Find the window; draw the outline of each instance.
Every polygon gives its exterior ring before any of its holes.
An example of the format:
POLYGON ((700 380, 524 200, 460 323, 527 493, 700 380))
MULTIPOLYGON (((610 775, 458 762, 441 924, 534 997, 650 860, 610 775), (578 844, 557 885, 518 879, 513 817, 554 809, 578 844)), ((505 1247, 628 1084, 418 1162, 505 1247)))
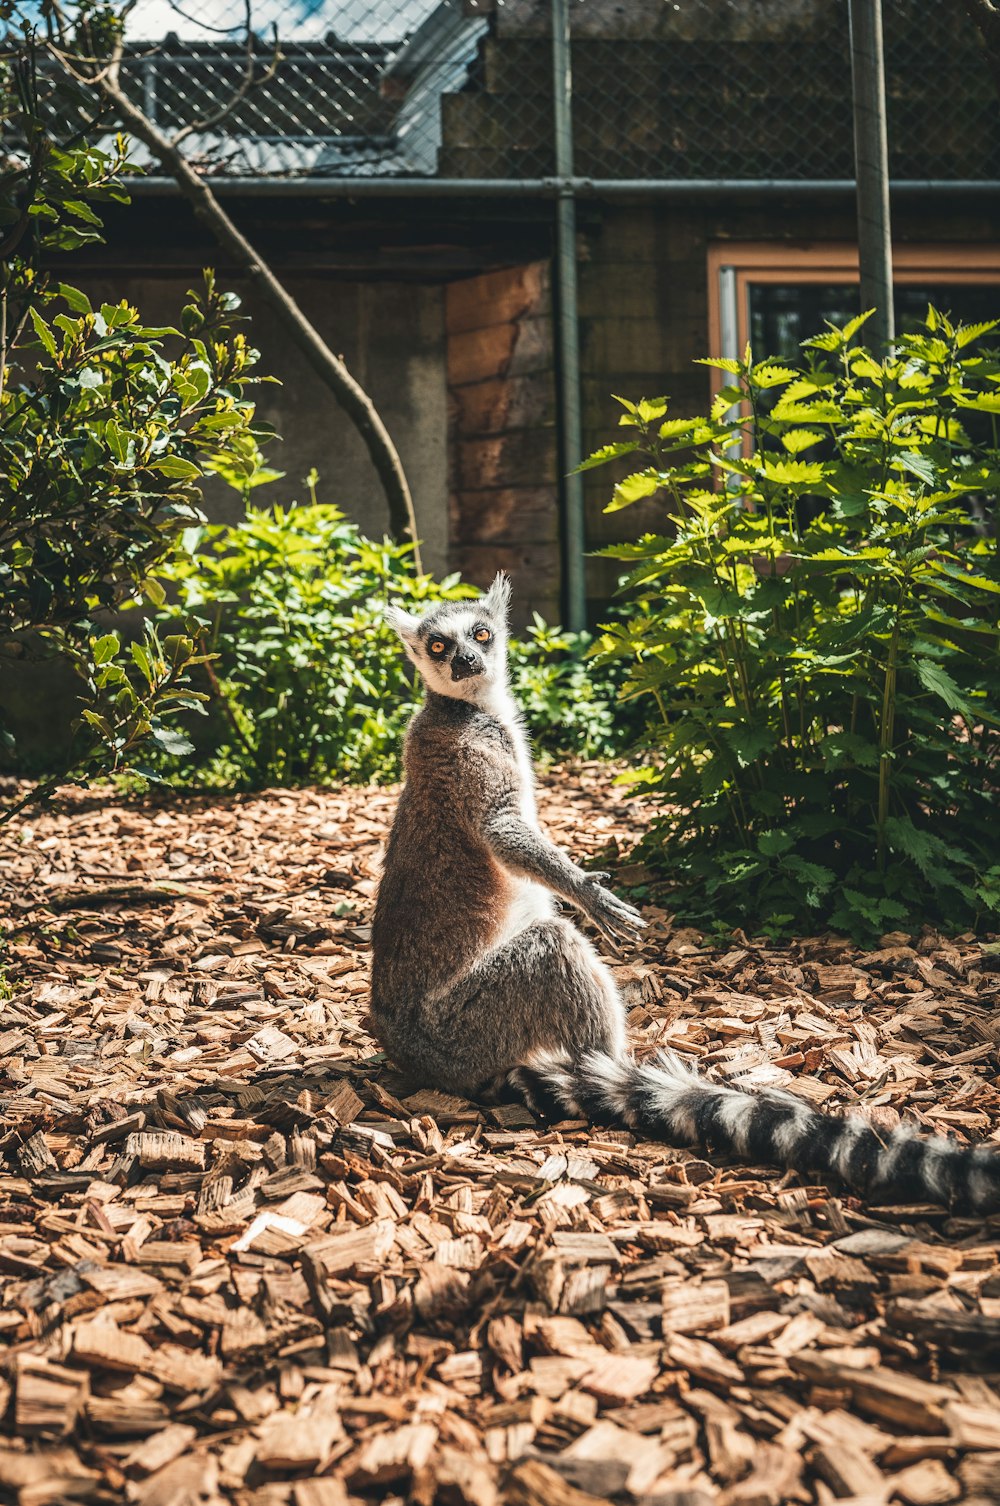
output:
MULTIPOLYGON (((850 245, 790 245, 770 243, 733 243, 711 246, 708 256, 710 341, 712 355, 741 356, 748 340, 757 356, 797 357, 801 341, 823 329, 825 320, 842 324, 859 313, 857 248, 850 245)), ((897 329, 905 330, 923 317, 929 302, 967 323, 1000 316, 1000 246, 940 245, 926 246, 903 245, 894 249, 894 274, 897 329)))
MULTIPOLYGON (((711 355, 741 358, 748 340, 757 360, 772 357, 793 361, 802 355, 801 342, 824 329, 824 321, 843 325, 860 312, 857 248, 851 245, 788 245, 772 243, 732 243, 711 246, 708 257, 710 338, 711 355)), ((897 332, 912 328, 924 318, 929 303, 964 324, 1000 318, 1000 245, 927 245, 894 247, 894 299, 897 332)), ((713 395, 728 379, 723 372, 711 370, 713 395)), ((982 502, 968 498, 973 515, 982 515, 982 502)), ((752 437, 744 431, 742 451, 749 454, 752 437)), ((968 415, 971 430, 983 415, 968 415)), ((764 404, 778 395, 763 394, 764 404)), ((762 437, 760 442, 765 449, 770 442, 762 437)), ((814 453, 820 459, 823 446, 814 453)))

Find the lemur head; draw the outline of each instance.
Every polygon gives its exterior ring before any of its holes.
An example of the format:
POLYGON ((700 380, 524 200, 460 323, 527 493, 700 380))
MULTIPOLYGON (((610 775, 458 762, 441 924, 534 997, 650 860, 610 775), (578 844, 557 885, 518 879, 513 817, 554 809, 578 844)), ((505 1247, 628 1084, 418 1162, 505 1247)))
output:
POLYGON ((499 572, 488 591, 477 600, 449 602, 434 606, 421 618, 394 606, 387 609, 387 620, 399 635, 407 653, 430 690, 444 696, 480 703, 487 701, 492 693, 507 686, 507 648, 510 583, 508 577, 499 572))

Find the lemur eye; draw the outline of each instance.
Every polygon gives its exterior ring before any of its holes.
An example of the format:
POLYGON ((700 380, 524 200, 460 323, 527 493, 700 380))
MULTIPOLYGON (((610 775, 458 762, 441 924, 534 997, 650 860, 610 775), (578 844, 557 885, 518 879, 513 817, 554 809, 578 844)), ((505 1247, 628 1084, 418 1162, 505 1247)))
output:
POLYGON ((473 635, 476 641, 483 644, 487 643, 491 640, 492 636, 491 632, 483 626, 476 629, 473 635))
POLYGON ((435 639, 430 642, 429 647, 431 654, 440 655, 444 653, 447 645, 440 639, 435 639))

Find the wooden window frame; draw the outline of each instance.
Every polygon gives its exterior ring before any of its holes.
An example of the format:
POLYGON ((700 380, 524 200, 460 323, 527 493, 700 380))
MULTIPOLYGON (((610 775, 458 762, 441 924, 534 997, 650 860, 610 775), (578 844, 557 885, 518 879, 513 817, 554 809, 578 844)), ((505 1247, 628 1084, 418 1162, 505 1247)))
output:
MULTIPOLYGON (((741 358, 749 337, 749 287, 757 283, 851 283, 859 281, 857 245, 844 243, 719 242, 709 246, 707 259, 710 354, 741 358)), ((903 285, 944 278, 951 283, 996 284, 1000 290, 1000 244, 963 244, 942 242, 930 244, 903 244, 893 248, 894 280, 903 285)), ((724 383, 724 373, 711 371, 712 397, 724 383)))

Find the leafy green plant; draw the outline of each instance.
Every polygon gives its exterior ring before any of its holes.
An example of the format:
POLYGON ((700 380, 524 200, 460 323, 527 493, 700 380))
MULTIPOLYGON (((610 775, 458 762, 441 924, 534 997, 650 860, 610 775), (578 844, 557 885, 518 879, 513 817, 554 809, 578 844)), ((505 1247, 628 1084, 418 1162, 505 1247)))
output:
MULTIPOLYGON (((396 636, 383 620, 383 608, 390 600, 417 605, 474 594, 451 576, 436 585, 430 576, 412 573, 411 546, 366 539, 337 507, 316 502, 315 473, 308 478, 311 504, 270 510, 250 507, 239 525, 199 527, 185 534, 183 548, 160 574, 174 585, 178 605, 204 652, 218 657, 205 665, 206 688, 212 699, 212 748, 186 765, 185 774, 213 782, 236 782, 253 787, 319 781, 333 777, 362 781, 396 777, 401 738, 414 703, 412 680, 396 636)), ((160 620, 175 626, 177 611, 165 608, 160 620)))
MULTIPOLYGON (((374 781, 399 777, 402 736, 422 693, 382 613, 390 600, 421 610, 432 602, 474 596, 454 575, 437 583, 428 575, 413 575, 409 546, 369 540, 334 506, 317 503, 314 473, 309 476, 310 504, 269 510, 250 507, 241 524, 193 529, 163 575, 178 603, 160 612, 163 626, 176 626, 178 611, 204 657, 205 687, 211 698, 211 726, 178 776, 207 782, 236 782, 250 787, 340 779, 374 781)), ((615 750, 622 734, 612 712, 613 676, 597 676, 580 658, 589 639, 550 628, 537 618, 526 639, 511 644, 513 685, 536 743, 544 753, 602 755, 615 750)))
POLYGON ((511 685, 516 702, 524 714, 536 754, 546 757, 573 755, 591 758, 613 757, 638 736, 644 718, 638 704, 620 705, 615 698, 626 676, 623 663, 612 660, 600 668, 586 656, 594 644, 591 634, 570 632, 549 625, 536 613, 524 636, 510 641, 511 685))
MULTIPOLYGON (((214 468, 250 471, 259 463, 252 405, 245 394, 256 355, 233 323, 238 300, 218 290, 210 273, 183 311, 179 329, 148 327, 125 301, 94 308, 82 292, 47 275, 48 258, 100 238, 101 223, 93 204, 123 198, 124 143, 108 154, 74 138, 60 142, 53 134, 60 121, 79 120, 73 99, 41 98, 31 35, 0 61, 0 119, 5 135, 24 144, 5 159, 0 188, 0 656, 16 660, 44 654, 68 659, 83 681, 82 709, 70 767, 58 777, 82 778, 127 767, 140 745, 150 739, 166 752, 180 746, 166 724, 180 707, 198 701, 184 679, 197 656, 182 634, 167 643, 149 633, 125 650, 103 615, 142 597, 163 600, 151 575, 185 527, 200 521, 200 479, 214 468)), ((43 795, 60 780, 52 778, 34 793, 43 795)))
POLYGON ((882 361, 855 341, 866 316, 807 341, 802 364, 717 360, 727 380, 707 417, 671 418, 666 399, 623 404, 627 438, 596 453, 589 466, 628 456, 646 462, 616 485, 610 510, 653 496, 663 505, 664 531, 606 551, 627 563, 628 620, 603 631, 602 653, 631 664, 624 694, 656 705, 658 758, 632 776, 657 793, 664 807, 646 842, 647 856, 670 872, 680 912, 706 924, 718 919, 775 930, 821 923, 865 935, 927 918, 965 927, 1000 912, 1000 871, 993 835, 998 814, 997 653, 1000 576, 992 518, 999 477, 1000 358, 982 343, 995 326, 962 327, 930 309, 926 323, 882 361))

